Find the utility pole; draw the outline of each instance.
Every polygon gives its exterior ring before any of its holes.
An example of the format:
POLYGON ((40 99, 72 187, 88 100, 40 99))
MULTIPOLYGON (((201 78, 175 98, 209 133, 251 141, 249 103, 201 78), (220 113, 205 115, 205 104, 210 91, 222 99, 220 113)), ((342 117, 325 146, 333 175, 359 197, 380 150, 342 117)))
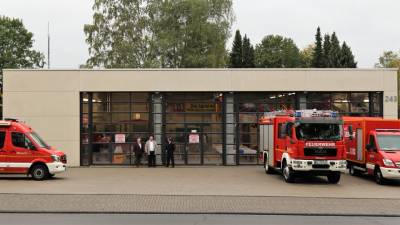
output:
POLYGON ((48 63, 48 69, 50 69, 50 39, 49 24, 50 24, 48 21, 48 51, 47 55, 48 63))

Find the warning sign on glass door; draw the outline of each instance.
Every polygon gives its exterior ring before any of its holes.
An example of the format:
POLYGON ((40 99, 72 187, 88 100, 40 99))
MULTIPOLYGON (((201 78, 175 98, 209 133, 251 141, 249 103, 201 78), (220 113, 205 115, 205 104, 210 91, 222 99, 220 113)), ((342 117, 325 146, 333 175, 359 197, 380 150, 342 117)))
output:
POLYGON ((196 130, 192 130, 192 132, 193 133, 189 134, 189 143, 193 144, 194 143, 199 143, 199 135, 196 130))

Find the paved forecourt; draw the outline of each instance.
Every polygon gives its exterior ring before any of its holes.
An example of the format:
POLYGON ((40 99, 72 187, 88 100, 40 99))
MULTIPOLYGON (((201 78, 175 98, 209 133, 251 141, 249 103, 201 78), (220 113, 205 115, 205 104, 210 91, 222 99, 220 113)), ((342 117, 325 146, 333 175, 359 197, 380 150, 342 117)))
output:
POLYGON ((30 180, 24 177, 14 177, 4 176, 0 177, 0 212, 84 212, 107 213, 244 213, 267 214, 370 215, 400 215, 400 182, 393 182, 385 186, 381 186, 374 183, 373 179, 365 177, 352 177, 344 174, 341 181, 338 185, 329 184, 325 178, 318 178, 300 179, 294 184, 288 184, 283 181, 280 175, 266 175, 261 166, 235 166, 228 167, 129 168, 70 168, 67 172, 49 180, 38 182, 30 180))
POLYGON ((66 173, 59 174, 53 179, 38 182, 28 179, 24 176, 20 177, 0 176, 0 193, 49 194, 116 194, 161 195, 213 195, 236 196, 281 196, 314 197, 353 198, 393 198, 400 199, 400 182, 394 182, 385 186, 377 185, 370 177, 353 177, 344 173, 339 184, 329 184, 324 177, 318 178, 300 179, 294 184, 285 183, 280 175, 266 175, 262 166, 233 166, 231 167, 185 167, 167 168, 163 167, 151 168, 133 168, 129 167, 119 168, 92 167, 88 168, 69 168, 66 173))

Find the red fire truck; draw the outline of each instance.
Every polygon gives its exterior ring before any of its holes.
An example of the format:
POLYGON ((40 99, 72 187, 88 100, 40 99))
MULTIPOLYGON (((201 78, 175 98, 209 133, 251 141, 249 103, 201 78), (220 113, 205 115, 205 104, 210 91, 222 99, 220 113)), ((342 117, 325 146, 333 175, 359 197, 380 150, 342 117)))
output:
POLYGON ((355 175, 365 173, 375 176, 375 179, 378 184, 384 184, 389 179, 400 179, 400 120, 392 120, 379 118, 363 117, 344 117, 344 128, 347 141, 347 149, 346 156, 350 175, 355 175))
POLYGON ((4 120, 0 120, 0 174, 26 174, 31 176, 35 180, 42 180, 53 176, 57 173, 64 172, 66 169, 66 155, 62 152, 55 149, 46 144, 43 140, 32 128, 25 124, 14 119, 6 119, 4 120))
POLYGON ((295 181, 295 177, 300 174, 304 174, 320 176, 327 176, 329 183, 338 183, 342 172, 346 170, 345 149, 345 145, 343 135, 343 120, 336 112, 330 111, 303 110, 297 111, 284 111, 267 113, 261 118, 259 123, 260 135, 260 152, 263 152, 262 156, 266 173, 270 174, 276 171, 281 171, 285 181, 290 183, 295 181))

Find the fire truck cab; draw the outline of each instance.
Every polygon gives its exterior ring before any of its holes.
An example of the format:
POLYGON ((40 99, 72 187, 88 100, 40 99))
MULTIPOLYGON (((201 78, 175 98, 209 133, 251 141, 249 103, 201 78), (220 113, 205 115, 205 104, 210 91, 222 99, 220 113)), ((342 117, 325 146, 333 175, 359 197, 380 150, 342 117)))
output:
POLYGON ((347 149, 346 156, 350 175, 356 175, 364 173, 374 176, 377 184, 384 184, 389 179, 400 179, 400 120, 394 120, 378 118, 364 117, 343 117, 345 124, 344 128, 347 140, 347 149))
POLYGON ((260 149, 262 160, 264 160, 264 167, 267 174, 274 173, 276 170, 281 172, 285 181, 290 183, 295 181, 295 177, 300 174, 304 174, 320 176, 327 176, 329 183, 338 183, 342 172, 346 170, 345 149, 343 134, 343 120, 336 112, 330 111, 306 110, 301 110, 297 111, 282 111, 267 113, 259 120, 260 138, 260 149))
POLYGON ((30 175, 35 180, 42 180, 53 176, 57 173, 64 172, 66 169, 66 155, 62 152, 55 149, 46 144, 40 136, 29 126, 15 119, 7 119, 3 120, 0 120, 0 174, 23 174, 30 175))

